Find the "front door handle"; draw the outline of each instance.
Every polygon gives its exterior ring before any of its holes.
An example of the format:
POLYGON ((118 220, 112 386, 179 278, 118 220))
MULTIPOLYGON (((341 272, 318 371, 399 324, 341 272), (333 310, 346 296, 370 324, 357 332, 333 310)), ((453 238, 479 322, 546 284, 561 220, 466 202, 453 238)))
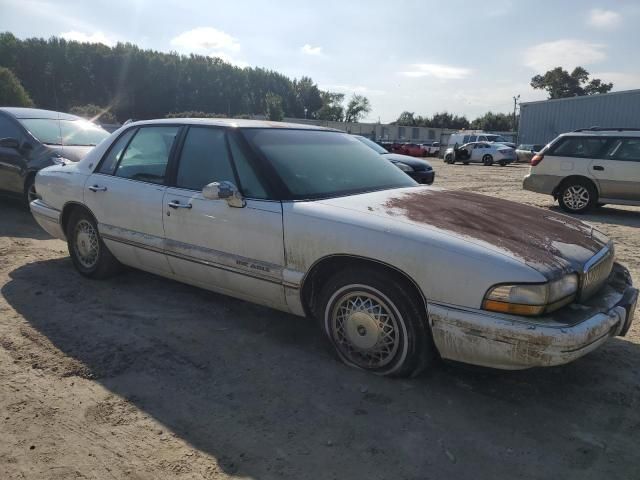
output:
POLYGON ((168 203, 168 205, 169 207, 174 209, 183 208, 190 209, 192 208, 192 204, 182 204, 178 201, 176 200, 174 200, 168 203))
POLYGON ((598 165, 594 165, 596 166, 593 166, 593 170, 600 171, 604 171, 604 167, 598 165))
POLYGON ((94 185, 93 186, 89 186, 88 189, 93 192, 102 192, 107 191, 107 187, 106 186, 102 186, 94 185))

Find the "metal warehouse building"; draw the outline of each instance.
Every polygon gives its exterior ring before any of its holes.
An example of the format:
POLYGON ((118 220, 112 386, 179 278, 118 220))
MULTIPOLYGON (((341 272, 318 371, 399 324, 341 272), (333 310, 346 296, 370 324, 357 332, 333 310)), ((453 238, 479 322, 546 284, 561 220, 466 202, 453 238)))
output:
POLYGON ((560 134, 582 128, 597 127, 613 127, 640 128, 640 90, 629 90, 604 94, 522 103, 520 107, 519 135, 518 142, 522 144, 546 144, 560 134))

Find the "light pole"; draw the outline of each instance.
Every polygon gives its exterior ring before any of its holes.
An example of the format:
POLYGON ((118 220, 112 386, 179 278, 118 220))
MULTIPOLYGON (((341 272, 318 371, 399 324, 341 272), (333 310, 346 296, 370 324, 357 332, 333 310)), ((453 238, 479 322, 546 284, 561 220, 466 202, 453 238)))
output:
POLYGON ((520 97, 520 94, 517 94, 519 95, 513 97, 514 103, 513 122, 513 131, 516 132, 517 128, 516 119, 516 115, 517 105, 519 101, 520 97))

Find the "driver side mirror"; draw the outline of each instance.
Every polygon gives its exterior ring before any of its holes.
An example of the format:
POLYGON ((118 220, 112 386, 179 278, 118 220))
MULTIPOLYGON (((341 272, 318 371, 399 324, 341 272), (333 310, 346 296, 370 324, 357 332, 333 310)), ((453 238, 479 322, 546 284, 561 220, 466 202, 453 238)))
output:
POLYGON ((18 149, 20 144, 19 143, 18 139, 10 137, 6 137, 8 138, 4 138, 0 139, 0 147, 18 149))
POLYGON ((246 204, 246 202, 236 186, 231 181, 223 181, 219 182, 213 182, 206 185, 203 189, 202 194, 205 199, 214 200, 225 199, 230 207, 243 208, 246 204))

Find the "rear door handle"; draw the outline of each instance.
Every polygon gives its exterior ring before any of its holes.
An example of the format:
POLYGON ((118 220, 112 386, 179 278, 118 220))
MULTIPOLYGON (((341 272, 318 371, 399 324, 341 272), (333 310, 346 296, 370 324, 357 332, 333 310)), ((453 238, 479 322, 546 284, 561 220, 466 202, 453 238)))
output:
POLYGON ((593 166, 593 170, 600 171, 604 171, 604 167, 598 165, 594 165, 596 166, 593 166))
POLYGON ((102 192, 107 191, 107 187, 106 186, 102 186, 94 185, 93 186, 89 186, 88 189, 93 192, 102 192))
POLYGON ((183 208, 190 209, 192 208, 192 204, 182 204, 178 201, 176 200, 174 200, 168 203, 168 205, 169 207, 174 209, 183 208))

